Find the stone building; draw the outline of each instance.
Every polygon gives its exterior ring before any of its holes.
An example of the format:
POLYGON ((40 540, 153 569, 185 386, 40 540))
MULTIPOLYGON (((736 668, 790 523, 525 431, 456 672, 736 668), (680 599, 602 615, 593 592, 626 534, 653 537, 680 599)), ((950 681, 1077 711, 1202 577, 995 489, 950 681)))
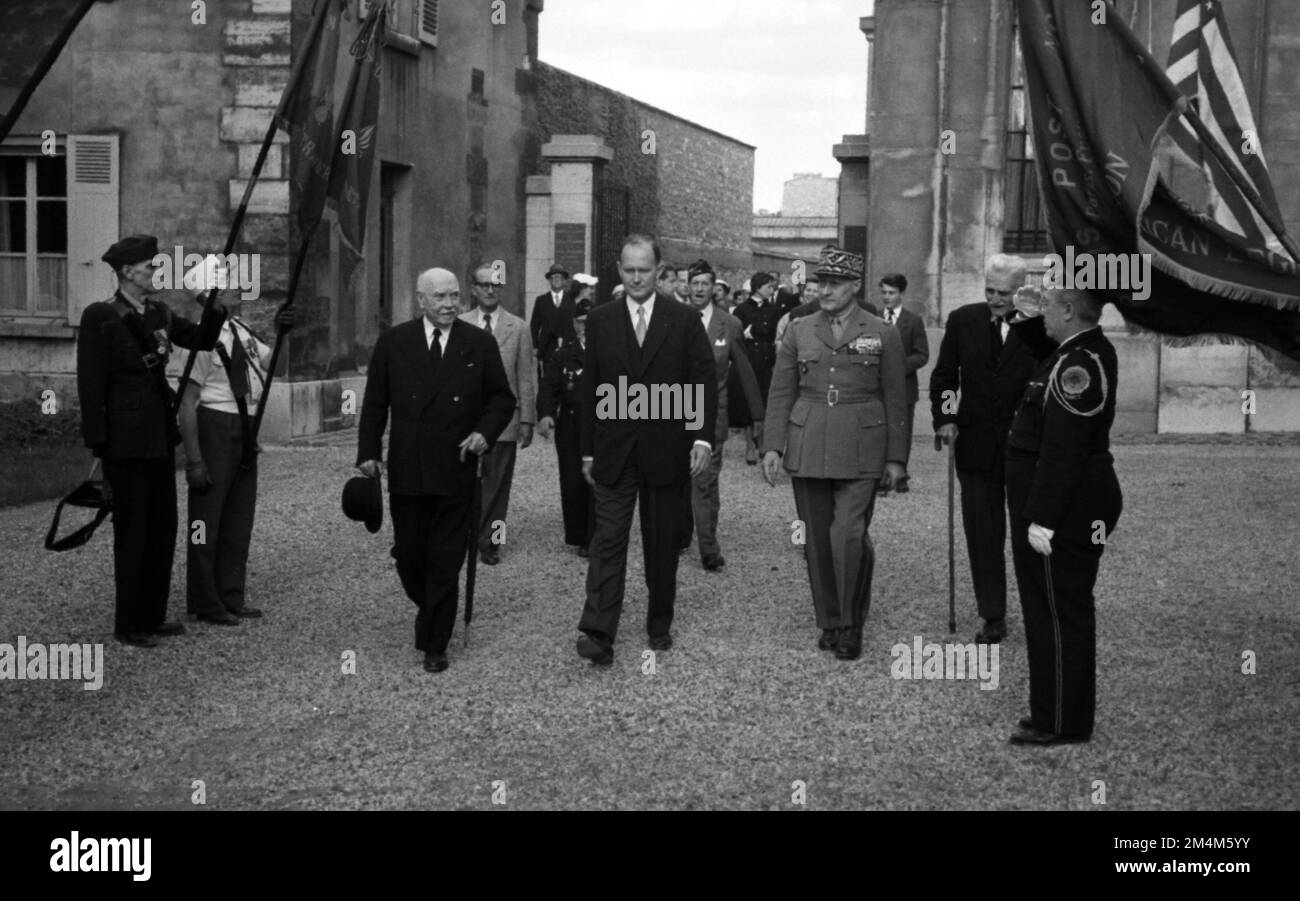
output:
POLYGON ((752 269, 750 222, 752 214, 754 147, 553 66, 541 62, 535 67, 537 123, 529 146, 528 213, 528 300, 546 290, 544 272, 556 259, 573 271, 588 271, 600 277, 599 298, 618 283, 616 264, 621 239, 629 232, 642 231, 658 236, 665 259, 684 266, 698 258, 707 258, 722 277, 736 286, 752 269))
MULTIPOLYGON (((1026 128, 1023 75, 1016 46, 1014 4, 1009 0, 875 0, 874 16, 858 20, 869 44, 865 134, 847 135, 832 151, 840 162, 840 235, 845 244, 868 254, 868 292, 885 271, 904 271, 912 282, 907 303, 930 324, 934 350, 947 314, 955 307, 982 299, 982 267, 987 255, 1001 251, 1023 254, 1033 271, 1041 272, 1048 247, 1026 128), (952 137, 946 154, 940 149, 945 131, 952 137)), ((1146 336, 1129 335, 1119 315, 1110 308, 1103 323, 1121 355, 1116 432, 1281 430, 1300 428, 1300 381, 1295 364, 1271 352, 1242 346, 1165 347, 1146 336), (1255 413, 1246 412, 1245 390, 1253 391, 1255 413)), ((1293 233, 1300 229, 1300 137, 1293 105, 1300 83, 1294 48, 1300 40, 1300 4, 1244 0, 1223 6, 1286 226, 1293 233)), ((1117 8, 1161 63, 1167 58, 1177 0, 1121 1, 1117 8)))
POLYGON ((818 173, 796 173, 784 183, 781 215, 787 217, 835 217, 837 208, 838 178, 823 176, 818 173))

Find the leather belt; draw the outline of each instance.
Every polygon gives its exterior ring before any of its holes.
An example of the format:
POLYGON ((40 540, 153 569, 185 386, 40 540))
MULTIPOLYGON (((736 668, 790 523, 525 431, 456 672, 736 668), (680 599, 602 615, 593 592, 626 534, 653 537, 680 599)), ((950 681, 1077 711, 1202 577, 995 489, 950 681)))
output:
POLYGON ((875 395, 865 393, 848 391, 832 387, 823 392, 806 389, 800 389, 799 399, 819 404, 823 403, 831 407, 844 404, 862 404, 878 399, 875 395))

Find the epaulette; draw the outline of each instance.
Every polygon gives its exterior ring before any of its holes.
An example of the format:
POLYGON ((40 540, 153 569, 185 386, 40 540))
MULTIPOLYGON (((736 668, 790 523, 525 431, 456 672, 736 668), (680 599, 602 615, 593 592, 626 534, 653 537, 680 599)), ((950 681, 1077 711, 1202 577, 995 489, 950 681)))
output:
POLYGON ((1100 358, 1095 352, 1082 348, 1075 348, 1060 357, 1050 373, 1044 400, 1049 396, 1069 412, 1080 416, 1091 417, 1101 413, 1109 395, 1109 387, 1100 358))

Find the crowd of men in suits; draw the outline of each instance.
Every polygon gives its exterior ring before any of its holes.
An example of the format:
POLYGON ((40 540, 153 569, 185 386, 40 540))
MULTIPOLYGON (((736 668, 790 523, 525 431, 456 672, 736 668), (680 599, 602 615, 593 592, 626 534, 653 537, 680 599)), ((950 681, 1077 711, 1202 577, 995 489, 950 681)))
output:
MULTIPOLYGON (((473 268, 467 300, 453 271, 436 267, 419 274, 416 293, 421 316, 382 332, 372 353, 358 427, 357 467, 377 498, 386 474, 398 581, 416 608, 414 643, 430 673, 447 670, 468 529, 476 532, 479 559, 490 566, 501 562, 516 457, 537 433, 555 438, 565 541, 589 561, 576 652, 600 667, 612 664, 625 593, 630 523, 638 510, 645 563, 647 641, 656 653, 671 649, 679 555, 697 534, 702 566, 712 572, 726 566, 717 534, 722 447, 737 417, 749 426, 746 454, 771 486, 785 470, 804 532, 806 564, 821 648, 846 661, 860 656, 875 563, 869 528, 878 495, 906 491, 919 372, 930 357, 923 320, 903 305, 908 279, 897 273, 880 279, 880 308, 862 297, 864 258, 831 245, 803 285, 779 298, 773 274, 759 271, 742 288, 748 297, 727 311, 729 289, 703 259, 685 268, 664 263, 654 237, 631 234, 620 249, 618 291, 596 304, 596 279, 553 266, 528 323, 500 306, 494 267, 473 268), (650 416, 607 410, 596 401, 601 386, 701 388, 694 429, 679 411, 650 416), (471 522, 476 485, 482 492, 481 519, 471 522)), ((1100 304, 1085 291, 1048 291, 1034 316, 1012 306, 1026 275, 1020 259, 999 254, 989 259, 984 299, 951 312, 929 385, 936 444, 953 444, 976 603, 983 622, 976 642, 999 642, 1006 634, 1005 542, 1008 516, 1032 673, 1030 711, 1011 740, 1040 745, 1086 740, 1092 732, 1095 685, 1095 620, 1092 591, 1102 550, 1123 505, 1108 446, 1115 401, 1116 353, 1099 328, 1100 304)), ((210 304, 198 325, 176 318, 149 297, 156 238, 134 235, 103 256, 120 279, 115 298, 87 308, 77 343, 85 442, 102 458, 113 493, 119 640, 146 646, 185 627, 164 620, 176 523, 173 448, 184 442, 191 508, 216 540, 189 555, 189 612, 217 625, 261 615, 245 603, 243 584, 256 490, 255 451, 248 434, 249 407, 260 399, 250 382, 264 379, 268 347, 224 307, 210 304), (163 371, 171 341, 199 350, 202 363, 181 387, 178 422, 163 371)), ((277 329, 292 328, 293 314, 277 314, 277 329)), ((374 510, 360 517, 376 532, 374 510)))

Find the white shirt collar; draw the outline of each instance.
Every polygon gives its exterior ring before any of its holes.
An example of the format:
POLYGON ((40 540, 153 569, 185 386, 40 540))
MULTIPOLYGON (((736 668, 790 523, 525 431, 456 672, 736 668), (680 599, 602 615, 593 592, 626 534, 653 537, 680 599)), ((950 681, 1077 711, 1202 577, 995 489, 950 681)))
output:
MULTIPOLYGON (((472 316, 476 325, 481 328, 484 323, 484 314, 487 312, 481 307, 476 306, 472 312, 472 316)), ((501 309, 499 305, 491 310, 490 314, 493 318, 494 332, 496 327, 501 321, 501 309)))
POLYGON ((1096 325, 1068 337, 1058 345, 1058 350, 1063 349, 1066 345, 1076 341, 1080 337, 1100 328, 1100 325, 1096 325))
POLYGON ((710 324, 713 313, 713 304, 709 303, 701 312, 702 321, 707 331, 710 324))
POLYGON ((637 311, 638 307, 643 307, 645 311, 646 323, 647 329, 650 320, 653 315, 653 306, 658 294, 653 294, 642 304, 637 304, 634 300, 629 297, 625 301, 633 327, 635 328, 637 317, 637 311))

